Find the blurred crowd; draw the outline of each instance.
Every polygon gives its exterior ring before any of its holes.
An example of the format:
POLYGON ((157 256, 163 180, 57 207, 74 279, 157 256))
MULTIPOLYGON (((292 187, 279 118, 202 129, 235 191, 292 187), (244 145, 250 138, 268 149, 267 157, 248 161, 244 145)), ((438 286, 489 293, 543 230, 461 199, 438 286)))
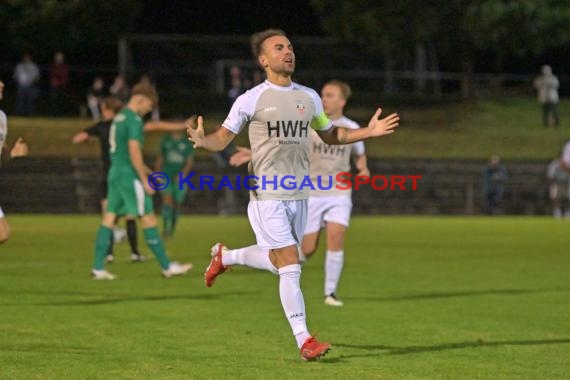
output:
MULTIPOLYGON (((124 104, 126 104, 130 96, 130 88, 125 77, 121 75, 116 75, 111 85, 108 88, 103 77, 99 76, 95 77, 87 92, 86 103, 90 114, 93 120, 97 122, 101 120, 101 104, 106 97, 110 95, 120 100, 124 104)), ((137 83, 145 83, 156 87, 155 83, 148 74, 144 74, 139 79, 137 83)), ((159 112, 157 107, 152 114, 152 120, 159 120, 159 112)))
MULTIPOLYGON (((14 68, 13 77, 16 90, 15 105, 15 115, 22 116, 33 116, 37 114, 37 104, 40 97, 49 97, 49 116, 60 116, 66 114, 69 104, 77 99, 70 99, 70 69, 63 52, 58 51, 54 55, 48 70, 48 79, 49 85, 48 94, 43 94, 39 84, 41 77, 41 72, 31 53, 25 51, 20 61, 14 68)), ((131 88, 123 75, 116 75, 110 84, 106 83, 103 76, 96 76, 87 90, 84 102, 80 108, 85 108, 94 121, 101 121, 101 105, 104 98, 111 94, 125 103, 129 98, 131 88)), ((148 74, 143 74, 136 83, 145 82, 156 85, 148 74)), ((153 119, 158 118, 157 109, 153 114, 153 119)))
POLYGON ((260 71, 256 69, 251 72, 246 71, 242 70, 238 65, 232 65, 229 70, 230 84, 231 86, 227 93, 228 106, 232 107, 231 106, 238 97, 245 92, 261 83, 264 79, 264 74, 260 71))

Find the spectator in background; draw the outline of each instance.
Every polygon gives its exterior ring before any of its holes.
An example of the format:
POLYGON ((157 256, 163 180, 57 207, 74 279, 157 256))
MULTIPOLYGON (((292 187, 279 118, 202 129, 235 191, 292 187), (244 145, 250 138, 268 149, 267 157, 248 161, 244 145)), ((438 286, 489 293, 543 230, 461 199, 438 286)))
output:
POLYGON ((242 82, 240 78, 233 78, 231 84, 232 82, 232 86, 228 92, 227 95, 228 104, 233 104, 238 97, 244 92, 242 86, 242 82))
POLYGON ((63 113, 65 105, 65 94, 69 79, 69 70, 68 66, 65 62, 65 55, 61 52, 56 52, 54 56, 54 61, 50 68, 50 94, 51 110, 54 115, 60 115, 63 113))
POLYGON ((251 78, 247 77, 243 80, 243 92, 250 90, 252 87, 253 89, 253 83, 251 78))
POLYGON ((129 99, 130 95, 130 90, 126 82, 125 78, 121 75, 116 75, 114 82, 111 86, 109 90, 110 94, 120 99, 123 103, 127 103, 129 99))
POLYGON ((247 74, 243 80, 242 89, 242 93, 256 86, 264 81, 262 73, 258 70, 256 69, 250 74, 252 75, 247 74))
POLYGON ((263 76, 264 74, 258 70, 254 70, 252 78, 252 84, 254 87, 263 82, 264 80, 263 76))
POLYGON ((106 95, 105 88, 105 84, 103 78, 99 76, 95 77, 93 82, 87 93, 87 104, 93 119, 93 121, 98 122, 101 120, 101 111, 100 106, 103 100, 106 95))
POLYGON ((33 62, 31 54, 27 52, 23 54, 22 59, 15 68, 13 77, 16 82, 17 86, 16 112, 18 115, 31 116, 35 109, 35 102, 38 96, 39 91, 36 85, 40 77, 39 67, 33 62))
MULTIPOLYGON (((140 78, 137 84, 143 84, 148 85, 153 87, 158 91, 155 81, 153 79, 150 74, 146 73, 140 77, 140 78)), ((160 112, 159 107, 160 106, 156 105, 151 112, 151 120, 154 121, 159 121, 160 119, 160 112)))
POLYGON ((534 82, 534 86, 537 91, 538 101, 542 106, 543 116, 543 123, 546 128, 552 125, 555 127, 559 127, 559 117, 557 107, 559 100, 558 90, 559 86, 559 81, 557 77, 553 75, 551 67, 547 65, 543 65, 541 71, 541 75, 536 78, 534 82))
POLYGON ((563 214, 565 218, 570 218, 569 201, 569 173, 564 169, 560 159, 556 158, 550 163, 547 169, 547 177, 549 181, 549 196, 553 206, 553 216, 558 219, 562 218, 563 214))
POLYGON ((483 175, 484 187, 483 191, 485 199, 485 207, 484 212, 489 215, 493 214, 497 206, 502 202, 504 193, 504 185, 508 177, 506 168, 501 163, 500 158, 497 154, 493 154, 489 159, 489 163, 485 169, 483 175))
POLYGON ((242 77, 242 73, 240 68, 236 65, 232 65, 230 68, 230 78, 231 80, 238 79, 241 81, 242 77))
POLYGON ((230 67, 229 73, 230 75, 230 80, 231 86, 227 93, 227 97, 228 105, 231 106, 234 102, 244 91, 242 80, 242 71, 236 64, 230 67))

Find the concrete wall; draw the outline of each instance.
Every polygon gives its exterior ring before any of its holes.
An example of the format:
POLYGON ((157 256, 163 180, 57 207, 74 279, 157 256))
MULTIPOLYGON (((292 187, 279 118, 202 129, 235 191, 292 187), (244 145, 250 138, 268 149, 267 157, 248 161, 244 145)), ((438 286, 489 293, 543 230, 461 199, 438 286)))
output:
MULTIPOLYGON (((410 190, 411 182, 405 182, 406 191, 394 190, 375 191, 369 186, 364 186, 358 191, 353 192, 354 214, 413 214, 446 215, 480 214, 482 203, 482 173, 485 163, 472 161, 392 160, 386 161, 372 160, 370 165, 373 175, 421 175, 415 191, 410 190)), ((100 166, 98 160, 37 159, 27 158, 12 161, 2 169, 0 176, 0 204, 7 213, 97 213, 99 209, 99 191, 100 166)), ((548 198, 548 186, 545 178, 546 162, 505 162, 509 175, 509 180, 505 187, 505 199, 497 210, 497 214, 535 215, 540 214, 550 214, 551 210, 548 198)), ((248 190, 233 191, 215 190, 190 191, 184 212, 200 214, 222 214, 245 213, 248 200, 248 190)), ((221 169, 211 160, 198 160, 195 170, 200 174, 211 174, 216 176, 216 185, 224 172, 232 176, 245 175, 245 169, 221 169)))

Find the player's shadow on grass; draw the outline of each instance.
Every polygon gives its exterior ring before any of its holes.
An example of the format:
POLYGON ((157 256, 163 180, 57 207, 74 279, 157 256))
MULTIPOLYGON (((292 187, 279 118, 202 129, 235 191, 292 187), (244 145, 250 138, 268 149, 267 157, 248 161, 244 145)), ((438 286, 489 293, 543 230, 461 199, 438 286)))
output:
MULTIPOLYGON (((566 344, 570 344, 570 337, 563 339, 526 340, 489 341, 485 341, 481 340, 465 342, 449 343, 427 346, 409 346, 399 347, 383 345, 365 345, 345 344, 341 343, 333 344, 333 347, 342 348, 360 349, 373 352, 364 354, 346 355, 341 355, 338 359, 345 359, 365 357, 371 357, 385 355, 402 355, 417 354, 462 349, 488 347, 515 346, 530 346, 543 345, 566 344)), ((333 361, 337 358, 332 358, 331 361, 333 361)))
MULTIPOLYGON (((98 298, 96 299, 86 299, 65 301, 25 302, 17 303, 13 302, 9 303, 0 303, 1 306, 81 306, 96 305, 117 304, 129 302, 152 301, 150 302, 177 300, 214 300, 220 298, 226 298, 227 296, 257 294, 253 291, 243 291, 239 292, 231 292, 208 294, 190 294, 168 295, 108 295, 101 299, 101 294, 87 293, 79 293, 82 295, 88 294, 98 298)), ((57 295, 66 293, 53 292, 52 294, 57 295)), ((46 294, 46 292, 36 292, 39 294, 46 294)))
POLYGON ((443 299, 447 298, 466 297, 490 295, 519 295, 537 293, 562 292, 570 290, 570 288, 548 288, 546 289, 493 289, 464 291, 444 292, 434 292, 422 294, 414 294, 395 296, 372 296, 352 297, 348 296, 344 298, 355 300, 366 300, 382 302, 417 300, 443 299))

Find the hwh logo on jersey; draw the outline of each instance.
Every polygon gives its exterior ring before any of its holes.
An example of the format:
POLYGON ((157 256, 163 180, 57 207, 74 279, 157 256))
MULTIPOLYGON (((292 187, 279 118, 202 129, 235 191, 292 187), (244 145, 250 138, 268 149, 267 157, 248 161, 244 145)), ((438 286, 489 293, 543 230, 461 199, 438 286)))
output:
POLYGON ((346 148, 345 146, 331 145, 326 144, 322 143, 317 143, 313 144, 313 152, 321 154, 330 155, 342 156, 344 153, 346 148))
POLYGON ((308 129, 311 121, 304 121, 300 120, 294 121, 288 120, 290 121, 277 121, 275 125, 272 125, 270 121, 267 122, 268 130, 268 137, 278 137, 276 138, 285 137, 308 137, 308 129), (273 131, 277 132, 273 135, 271 134, 273 131))

